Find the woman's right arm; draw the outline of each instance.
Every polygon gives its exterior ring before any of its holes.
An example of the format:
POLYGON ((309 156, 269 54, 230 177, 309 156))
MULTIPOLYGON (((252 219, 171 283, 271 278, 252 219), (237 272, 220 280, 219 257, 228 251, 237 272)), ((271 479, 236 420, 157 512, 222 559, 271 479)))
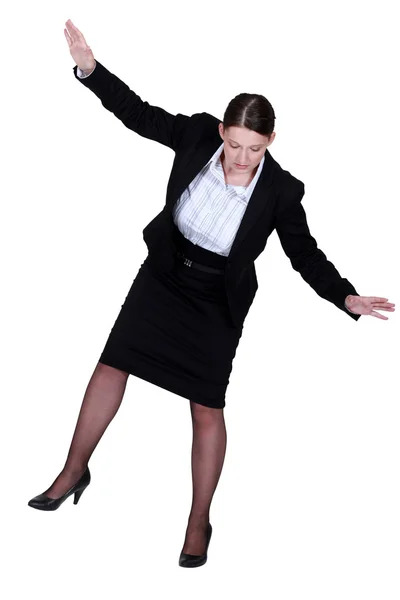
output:
POLYGON ((81 32, 68 20, 66 24, 68 30, 63 29, 69 45, 70 53, 76 64, 73 68, 74 76, 98 97, 105 108, 111 112, 128 128, 141 136, 158 142, 176 151, 188 125, 190 117, 180 113, 174 115, 159 107, 150 105, 147 101, 144 101, 120 79, 104 67, 99 61, 95 59, 81 32))

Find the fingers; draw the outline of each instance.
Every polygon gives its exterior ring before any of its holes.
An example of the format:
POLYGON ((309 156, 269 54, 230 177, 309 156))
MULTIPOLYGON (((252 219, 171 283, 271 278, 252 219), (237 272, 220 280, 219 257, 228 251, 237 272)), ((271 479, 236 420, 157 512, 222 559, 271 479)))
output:
POLYGON ((74 27, 70 19, 65 23, 69 35, 71 39, 71 41, 76 41, 77 39, 77 35, 75 30, 74 32, 74 27))
POLYGON ((387 298, 373 297, 366 297, 369 299, 370 303, 374 305, 376 304, 375 308, 384 309, 382 308, 388 309, 393 307, 394 308, 395 307, 395 303, 390 303, 387 298))
POLYGON ((70 35, 73 42, 83 41, 86 45, 86 42, 83 35, 79 30, 72 22, 70 19, 65 23, 68 30, 69 35, 70 35))
POLYGON ((395 309, 395 305, 391 303, 387 303, 383 304, 379 303, 372 303, 372 308, 378 309, 381 310, 389 310, 394 311, 395 309))
POLYGON ((73 45, 72 44, 72 42, 68 33, 66 29, 64 29, 64 33, 67 40, 69 46, 73 45))
POLYGON ((388 317, 382 315, 372 310, 370 314, 371 316, 375 316, 376 317, 384 320, 388 320, 388 317))

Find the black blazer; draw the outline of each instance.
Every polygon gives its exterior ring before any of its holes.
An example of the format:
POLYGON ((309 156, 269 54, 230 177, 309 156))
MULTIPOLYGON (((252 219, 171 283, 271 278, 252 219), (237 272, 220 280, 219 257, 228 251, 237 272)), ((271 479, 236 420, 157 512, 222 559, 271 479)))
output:
MULTIPOLYGON (((264 165, 250 199, 227 259, 225 273, 225 284, 231 317, 235 326, 241 326, 253 301, 258 285, 254 262, 264 249, 268 238, 275 228, 285 254, 290 260, 292 266, 319 296, 332 303, 356 321, 361 316, 347 311, 343 303, 347 295, 359 295, 351 283, 340 274, 317 245, 309 230, 305 212, 301 202, 305 191, 304 183, 280 167, 266 148, 264 165)), ((167 187, 164 209, 143 229, 143 237, 149 252, 148 260, 160 271, 172 270, 176 249, 172 234, 172 209, 184 190, 209 160, 222 142, 218 129, 220 120, 205 112, 189 116, 179 113, 175 116, 161 108, 144 101, 123 82, 96 60, 96 67, 91 75, 81 80, 77 75, 77 66, 73 67, 75 77, 98 97, 105 108, 113 113, 125 126, 141 136, 158 142, 172 149, 175 156, 167 187)))

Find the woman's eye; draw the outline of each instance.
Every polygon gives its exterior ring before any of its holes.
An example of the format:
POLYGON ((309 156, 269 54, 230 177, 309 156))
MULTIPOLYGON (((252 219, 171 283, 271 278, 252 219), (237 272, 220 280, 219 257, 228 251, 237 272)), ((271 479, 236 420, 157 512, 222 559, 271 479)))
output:
MULTIPOLYGON (((230 144, 231 147, 235 149, 238 148, 237 146, 233 146, 230 144)), ((258 152, 259 150, 260 149, 256 150, 252 149, 253 152, 258 152)))

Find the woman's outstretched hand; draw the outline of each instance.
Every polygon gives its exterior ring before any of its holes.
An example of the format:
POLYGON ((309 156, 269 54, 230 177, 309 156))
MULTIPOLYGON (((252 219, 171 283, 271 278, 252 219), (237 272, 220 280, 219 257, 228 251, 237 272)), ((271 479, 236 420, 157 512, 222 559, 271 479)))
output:
POLYGON ((381 319, 388 320, 388 317, 381 315, 373 309, 394 312, 395 308, 395 304, 389 303, 387 298, 376 297, 372 296, 368 297, 353 295, 348 295, 345 300, 345 304, 349 311, 361 315, 370 315, 381 319))
POLYGON ((92 71, 94 68, 96 63, 91 49, 87 44, 83 35, 69 19, 65 24, 67 28, 63 30, 68 43, 71 56, 79 68, 83 71, 92 71))

